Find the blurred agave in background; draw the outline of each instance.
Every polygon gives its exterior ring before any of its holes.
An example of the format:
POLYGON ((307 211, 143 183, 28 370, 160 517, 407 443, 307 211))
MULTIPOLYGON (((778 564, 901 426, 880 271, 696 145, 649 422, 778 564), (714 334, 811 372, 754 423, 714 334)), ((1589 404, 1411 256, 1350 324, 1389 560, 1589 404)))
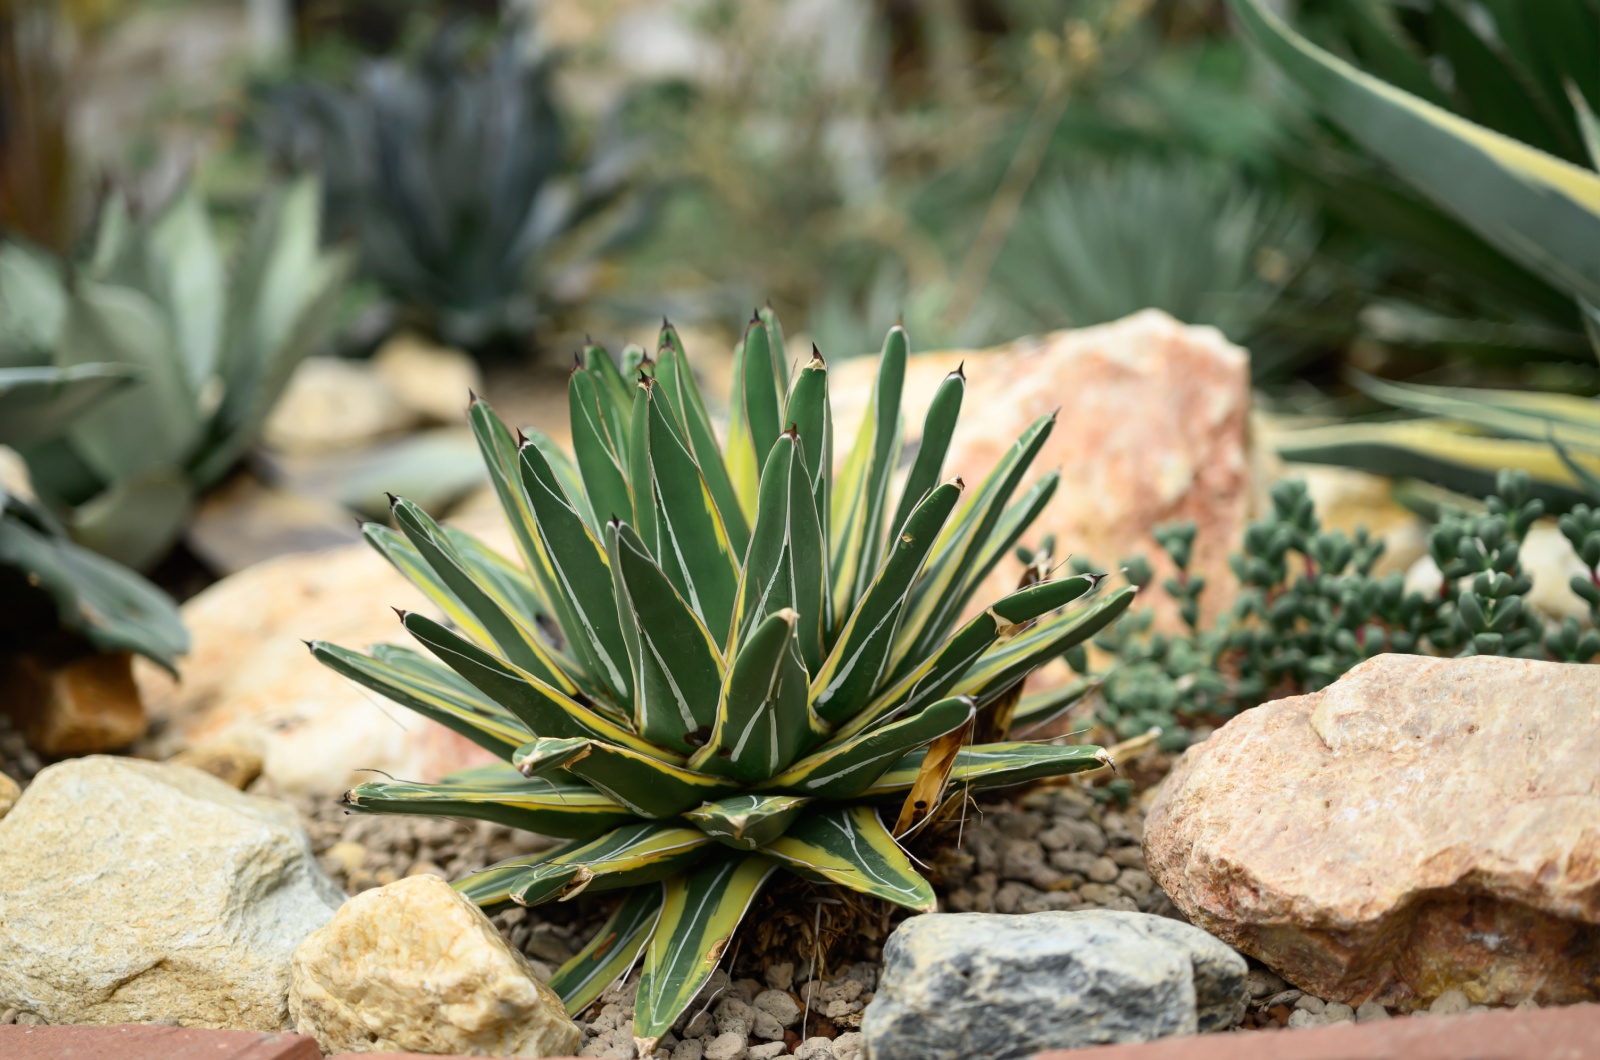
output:
POLYGON ((1090 325, 1114 320, 1148 307, 1157 307, 1188 323, 1216 326, 1235 342, 1250 343, 1281 293, 1305 265, 1316 245, 1316 224, 1306 211, 1283 199, 1252 188, 1227 172, 1190 163, 1167 165, 1143 159, 1076 176, 1057 176, 1038 185, 997 268, 1003 287, 1037 329, 1090 325))
POLYGON ((265 147, 281 164, 321 170, 325 184, 324 217, 330 236, 354 235, 360 244, 362 272, 400 307, 402 319, 453 345, 480 348, 507 338, 526 340, 559 287, 583 286, 596 258, 636 230, 644 215, 645 197, 630 191, 635 149, 613 125, 602 129, 589 146, 573 143, 552 89, 553 60, 529 57, 523 34, 513 34, 480 58, 464 25, 440 33, 413 65, 390 59, 364 63, 349 87, 307 77, 269 89, 260 120, 265 147))
POLYGON ((18 240, 0 246, 0 367, 88 371, 98 365, 131 376, 129 386, 101 401, 92 414, 54 431, 41 431, 21 449, 40 500, 57 514, 76 540, 127 565, 146 569, 163 558, 181 534, 197 496, 229 472, 250 447, 295 365, 326 337, 348 268, 344 255, 320 250, 316 182, 304 179, 265 196, 229 270, 211 220, 192 185, 152 216, 135 219, 119 197, 108 200, 83 257, 63 261, 18 240))

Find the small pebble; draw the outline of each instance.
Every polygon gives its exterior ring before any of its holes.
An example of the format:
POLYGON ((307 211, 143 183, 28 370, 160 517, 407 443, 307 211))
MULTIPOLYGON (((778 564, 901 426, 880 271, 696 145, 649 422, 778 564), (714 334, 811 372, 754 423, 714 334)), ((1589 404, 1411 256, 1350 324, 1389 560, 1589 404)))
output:
POLYGON ((1274 973, 1264 969, 1251 969, 1247 975, 1247 987, 1250 997, 1257 1000, 1275 995, 1286 989, 1287 983, 1274 973))
POLYGON ((1315 1014, 1323 1013, 1327 1003, 1322 999, 1309 995, 1303 994, 1296 1002, 1294 1007, 1298 1010, 1303 1010, 1315 1014))
POLYGON ((1360 1004, 1355 1011, 1355 1019, 1357 1023, 1364 1023, 1390 1019, 1391 1015, 1385 1007, 1376 1001, 1369 1000, 1360 1004))
POLYGON ((771 1060, 786 1053, 787 1047, 782 1040, 769 1042, 756 1046, 748 1047, 747 1054, 750 1060, 771 1060))
POLYGON ((1459 1014, 1467 1011, 1471 1004, 1469 1000, 1463 992, 1457 989, 1452 989, 1442 992, 1430 1005, 1428 1011, 1430 1015, 1448 1015, 1459 1014))
POLYGON ((863 1035, 859 1032, 847 1032, 834 1039, 832 1043, 832 1048, 835 1060, 854 1060, 861 1055, 863 1044, 863 1035))
POLYGON ((801 1060, 836 1060, 832 1045, 832 1040, 822 1036, 815 1036, 804 1041, 793 1054, 801 1060))
POLYGON ((725 1032, 716 1036, 704 1049, 705 1060, 743 1060, 747 1055, 746 1036, 735 1032, 725 1032))
POLYGON ((1117 865, 1110 858, 1100 857, 1092 863, 1087 874, 1090 880, 1096 883, 1111 883, 1117 879, 1119 872, 1117 865))
POLYGON ((764 971, 764 977, 769 988, 778 991, 787 991, 792 987, 794 967, 793 962, 780 962, 768 966, 764 971))
POLYGON ((1302 996, 1302 992, 1294 988, 1288 988, 1272 996, 1264 1003, 1263 1007, 1269 1008, 1276 1005, 1290 1006, 1295 1004, 1302 996))
POLYGON ((1321 1014, 1324 1023, 1347 1022, 1355 1021, 1355 1010, 1348 1004, 1333 1002, 1327 1004, 1321 1014))

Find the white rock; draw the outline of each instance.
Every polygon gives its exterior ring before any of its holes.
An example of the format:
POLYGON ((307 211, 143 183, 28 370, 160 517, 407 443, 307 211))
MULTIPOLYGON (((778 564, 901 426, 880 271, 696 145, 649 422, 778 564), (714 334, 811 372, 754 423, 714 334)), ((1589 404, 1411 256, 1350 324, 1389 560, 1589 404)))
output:
POLYGON ((746 1036, 735 1032, 725 1032, 716 1036, 704 1049, 705 1060, 744 1060, 747 1054, 746 1036))
POLYGON ((861 1052, 863 1041, 863 1035, 859 1032, 852 1031, 841 1034, 833 1040, 832 1045, 835 1060, 854 1060, 861 1052))
POLYGON ((263 428, 263 440, 269 448, 288 454, 319 454, 353 448, 412 425, 417 417, 397 399, 389 384, 376 373, 370 364, 327 357, 310 357, 299 363, 263 428))
POLYGON ((62 762, 41 772, 0 827, 0 1011, 11 1006, 55 1023, 117 1024, 177 1017, 187 1025, 280 1031, 286 1026, 290 954, 305 936, 328 921, 342 896, 316 865, 294 809, 283 803, 238 792, 220 780, 190 767, 98 756, 62 762))
POLYGON ((372 358, 372 369, 385 382, 396 399, 408 410, 428 420, 453 425, 463 422, 471 393, 483 389, 482 378, 475 361, 464 351, 434 344, 415 334, 403 332, 387 340, 372 358))
POLYGON ((581 1030, 566 1017, 558 995, 534 977, 525 959, 510 946, 477 907, 441 879, 416 875, 353 897, 326 926, 309 936, 295 951, 289 1005, 296 1031, 315 1036, 325 1052, 386 1051, 528 1057, 569 1056, 581 1042, 581 1030))
POLYGON ((778 989, 769 989, 758 994, 751 1003, 756 1010, 772 1015, 783 1027, 790 1027, 797 1023, 802 1015, 802 1008, 786 991, 778 989))

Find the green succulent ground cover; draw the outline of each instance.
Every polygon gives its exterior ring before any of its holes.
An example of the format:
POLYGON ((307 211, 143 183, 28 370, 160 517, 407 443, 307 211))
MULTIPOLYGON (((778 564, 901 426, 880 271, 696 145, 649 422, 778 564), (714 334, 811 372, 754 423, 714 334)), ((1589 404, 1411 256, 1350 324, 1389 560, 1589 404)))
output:
MULTIPOLYGON (((1151 633, 1152 612, 1132 613, 1093 641, 1114 662, 1097 672, 1099 720, 1123 739, 1160 727, 1167 747, 1182 748, 1194 723, 1215 723, 1264 701, 1323 688, 1366 658, 1386 652, 1443 655, 1482 654, 1588 663, 1600 653, 1600 512, 1581 504, 1559 518, 1560 529, 1588 571, 1570 578, 1570 589, 1590 607, 1589 629, 1571 617, 1551 624, 1526 604, 1533 583, 1521 562, 1521 546, 1531 525, 1545 512, 1526 472, 1501 471, 1496 490, 1478 511, 1439 511, 1428 535, 1428 549, 1443 578, 1435 594, 1407 588, 1402 573, 1374 574, 1385 545, 1361 528, 1353 535, 1322 528, 1304 484, 1293 480, 1273 487, 1271 513, 1249 526, 1230 566, 1239 585, 1234 605, 1214 623, 1203 627, 1198 610, 1206 579, 1188 570, 1196 528, 1189 523, 1160 529, 1155 536, 1177 569, 1162 587, 1177 602, 1186 630, 1177 634, 1151 633)), ((1129 583, 1143 587, 1153 580, 1150 564, 1141 557, 1123 561, 1129 583)), ((1067 659, 1086 674, 1090 668, 1086 650, 1070 651, 1067 659)))
POLYGON ((1108 760, 1099 747, 1004 741, 1010 723, 1042 719, 1071 701, 1059 695, 1018 700, 1023 677, 1111 623, 1132 602, 1132 587, 1097 596, 1100 576, 1032 570, 1021 588, 963 620, 976 587, 1023 535, 1055 488, 1053 473, 1018 495, 1021 481, 1052 428, 1051 416, 1033 423, 981 482, 944 477, 944 462, 966 385, 959 371, 942 382, 899 495, 889 488, 902 448, 900 401, 909 345, 903 328, 888 332, 868 413, 836 478, 826 362, 817 353, 793 372, 776 317, 760 312, 737 350, 728 443, 721 446, 675 330, 665 326, 654 358, 633 346, 615 363, 603 348, 586 347, 570 377, 572 456, 540 436, 515 438, 484 401, 474 399, 469 417, 523 557, 520 567, 397 498, 393 528, 369 525, 367 538, 443 610, 446 622, 409 612, 401 620, 429 654, 387 645, 365 656, 322 642, 311 648, 330 667, 499 753, 508 764, 457 775, 439 784, 367 783, 345 797, 357 811, 458 815, 493 820, 568 840, 554 849, 492 867, 457 884, 481 905, 535 904, 608 888, 629 891, 592 943, 551 980, 574 1012, 637 962, 643 971, 633 1020, 646 1054, 706 982, 762 885, 780 869, 923 911, 934 908, 934 894, 897 843, 967 791, 1093 768, 1108 760))

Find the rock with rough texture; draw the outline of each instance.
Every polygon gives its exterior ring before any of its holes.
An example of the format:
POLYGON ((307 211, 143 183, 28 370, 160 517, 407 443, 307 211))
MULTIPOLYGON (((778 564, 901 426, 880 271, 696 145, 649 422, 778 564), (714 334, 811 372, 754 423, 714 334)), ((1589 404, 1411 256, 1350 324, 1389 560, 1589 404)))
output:
POLYGON ((123 653, 87 654, 61 666, 50 665, 32 656, 14 656, 0 671, 0 708, 8 712, 34 749, 45 755, 87 754, 124 748, 146 734, 147 722, 138 691, 132 676, 130 655, 123 653))
POLYGON ((0 1009, 15 1008, 54 1023, 104 1024, 177 1018, 186 1025, 279 1031, 286 1025, 290 955, 303 938, 328 920, 342 896, 317 866, 295 810, 285 803, 244 794, 193 768, 97 755, 53 765, 40 772, 0 828, 0 1009))
POLYGON ((905 921, 885 944, 883 978, 860 1026, 870 1060, 933 1060, 978 1057, 1006 1060, 1048 1049, 1140 1041, 1230 1027, 1242 1018, 1246 1001, 1246 961, 1198 928, 1162 917, 1122 911, 1053 911, 1026 915, 928 914, 905 921))
MULTIPOLYGON (((963 475, 971 493, 1031 421, 1059 409, 1054 428, 1021 489, 1053 469, 1061 470, 1060 486, 1029 534, 1030 543, 1054 533, 1058 556, 1084 556, 1109 569, 1124 557, 1144 552, 1156 566, 1158 583, 1171 569, 1150 533, 1155 526, 1190 519, 1199 527, 1191 570, 1206 576, 1210 586, 1201 599, 1208 616, 1232 603, 1227 555, 1235 549, 1248 514, 1249 476, 1248 456, 1249 356, 1211 327, 1186 327, 1158 310, 1147 310, 1113 323, 1022 339, 994 350, 936 352, 912 356, 908 365, 903 404, 907 443, 918 439, 931 398, 946 375, 963 363, 969 383, 943 475, 963 475)), ((835 420, 835 464, 844 462, 870 393, 876 358, 859 358, 837 366, 830 384, 835 420)), ((1021 565, 1008 555, 974 596, 974 612, 1017 586, 1021 565)))
POLYGON ((435 344, 413 333, 403 332, 388 339, 374 355, 370 363, 374 371, 403 406, 426 420, 453 425, 462 422, 472 392, 483 391, 482 376, 475 361, 464 351, 435 344))
POLYGON ((1481 657, 1453 660, 1382 654, 1357 667, 1327 689, 1248 710, 1186 753, 1164 784, 1145 822, 1148 869, 1189 919, 1272 967, 1290 982, 1322 998, 1355 1005, 1371 1000, 1402 1011, 1420 1008, 1452 988, 1476 1003, 1568 1003, 1600 997, 1600 667, 1481 657))
POLYGON ((558 995, 535 978, 526 959, 510 947, 480 909, 437 876, 412 876, 352 898, 327 925, 307 938, 294 953, 290 1006, 296 1031, 314 1036, 325 1051, 401 1051, 505 1057, 569 1056, 579 1045, 582 1031, 567 1018, 558 995))
POLYGON ((302 640, 323 639, 359 651, 376 642, 410 643, 390 606, 438 615, 436 607, 364 543, 324 552, 280 557, 224 579, 188 601, 181 611, 194 640, 179 683, 152 665, 138 664, 135 671, 150 713, 164 728, 149 750, 161 758, 189 746, 231 744, 260 754, 265 776, 284 792, 334 793, 350 787, 358 769, 369 768, 428 782, 452 770, 495 761, 490 753, 449 730, 384 700, 312 659, 302 640))

